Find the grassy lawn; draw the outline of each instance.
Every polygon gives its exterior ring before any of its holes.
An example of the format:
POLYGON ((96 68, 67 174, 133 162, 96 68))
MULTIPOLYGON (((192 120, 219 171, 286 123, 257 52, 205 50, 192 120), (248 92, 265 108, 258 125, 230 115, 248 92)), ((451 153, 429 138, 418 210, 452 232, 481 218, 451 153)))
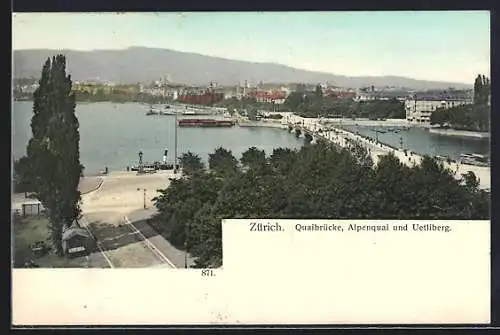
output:
POLYGON ((83 267, 86 261, 84 257, 69 259, 65 257, 60 257, 54 254, 50 251, 46 254, 42 256, 34 256, 30 248, 31 244, 38 241, 46 241, 50 246, 48 238, 50 237, 49 222, 47 218, 43 216, 28 216, 24 217, 14 217, 12 229, 13 231, 13 247, 14 267, 16 268, 23 267, 24 263, 31 259, 41 267, 83 267))

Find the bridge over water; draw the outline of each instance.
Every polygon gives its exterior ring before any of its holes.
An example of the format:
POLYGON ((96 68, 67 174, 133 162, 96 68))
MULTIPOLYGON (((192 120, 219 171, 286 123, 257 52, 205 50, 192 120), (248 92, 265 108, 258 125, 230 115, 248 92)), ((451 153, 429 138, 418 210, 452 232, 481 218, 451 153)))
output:
MULTIPOLYGON (((366 148, 375 164, 379 162, 379 156, 392 153, 404 164, 408 166, 413 166, 421 163, 423 157, 409 150, 394 148, 379 142, 342 129, 321 124, 318 119, 311 119, 303 118, 293 115, 287 115, 286 120, 289 130, 299 133, 299 136, 309 137, 313 143, 319 139, 321 139, 335 144, 346 149, 350 143, 355 142, 366 148)), ((491 180, 490 167, 477 166, 464 164, 458 162, 454 163, 443 162, 444 166, 451 169, 457 179, 462 178, 462 174, 470 171, 474 173, 479 180, 481 189, 490 190, 491 180)))

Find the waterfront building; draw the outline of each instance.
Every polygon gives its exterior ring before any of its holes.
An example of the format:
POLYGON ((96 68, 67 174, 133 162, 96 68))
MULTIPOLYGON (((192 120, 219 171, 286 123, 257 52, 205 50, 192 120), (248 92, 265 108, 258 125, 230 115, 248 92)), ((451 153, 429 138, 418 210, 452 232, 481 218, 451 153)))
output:
POLYGON ((387 100, 396 99, 400 101, 405 101, 408 97, 409 93, 406 91, 400 90, 402 91, 391 90, 371 91, 365 92, 362 90, 358 90, 354 98, 356 102, 364 101, 387 100))
POLYGON ((184 103, 193 104, 203 104, 203 105, 215 103, 223 99, 224 99, 224 93, 212 92, 209 90, 202 92, 194 90, 196 91, 180 95, 179 95, 177 100, 184 103))
POLYGON ((430 126, 430 118, 433 112, 440 108, 447 109, 458 106, 472 103, 472 99, 460 97, 444 96, 422 96, 414 95, 407 98, 405 104, 406 118, 408 122, 426 126, 430 126))

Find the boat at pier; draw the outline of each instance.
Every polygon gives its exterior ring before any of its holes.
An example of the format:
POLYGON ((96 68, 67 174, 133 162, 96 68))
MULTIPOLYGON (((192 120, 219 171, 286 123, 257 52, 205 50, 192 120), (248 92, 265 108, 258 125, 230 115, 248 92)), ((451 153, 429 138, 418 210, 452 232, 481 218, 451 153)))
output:
POLYGON ((235 125, 235 122, 231 120, 226 120, 204 119, 183 119, 178 121, 178 126, 181 127, 231 127, 235 125))
MULTIPOLYGON (((143 171, 148 171, 167 170, 173 170, 175 165, 166 163, 158 162, 154 162, 152 163, 143 163, 142 166, 143 171)), ((130 167, 131 172, 132 171, 139 171, 140 167, 137 165, 130 167)))
POLYGON ((155 107, 150 107, 146 115, 150 116, 151 115, 175 115, 175 112, 170 110, 170 108, 169 106, 164 109, 162 109, 155 107))

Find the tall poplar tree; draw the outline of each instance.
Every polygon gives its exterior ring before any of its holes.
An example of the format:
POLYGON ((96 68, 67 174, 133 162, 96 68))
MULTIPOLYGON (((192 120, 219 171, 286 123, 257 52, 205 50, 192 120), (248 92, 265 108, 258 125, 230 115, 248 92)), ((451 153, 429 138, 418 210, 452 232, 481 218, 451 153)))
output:
POLYGON ((488 96, 490 95, 490 91, 491 87, 489 78, 488 78, 484 75, 478 75, 475 80, 474 85, 474 104, 477 105, 486 105, 488 101, 488 96))
POLYGON ((62 255, 62 232, 64 227, 70 225, 75 219, 79 219, 81 211, 79 206, 80 194, 78 187, 80 177, 83 167, 80 163, 79 152, 79 123, 75 113, 75 97, 72 91, 72 84, 71 77, 66 74, 66 60, 64 55, 58 55, 46 61, 43 67, 39 86, 34 93, 33 115, 31 123, 32 135, 27 148, 27 153, 31 168, 31 177, 37 197, 41 202, 46 210, 50 221, 51 237, 54 249, 58 255, 62 255))

